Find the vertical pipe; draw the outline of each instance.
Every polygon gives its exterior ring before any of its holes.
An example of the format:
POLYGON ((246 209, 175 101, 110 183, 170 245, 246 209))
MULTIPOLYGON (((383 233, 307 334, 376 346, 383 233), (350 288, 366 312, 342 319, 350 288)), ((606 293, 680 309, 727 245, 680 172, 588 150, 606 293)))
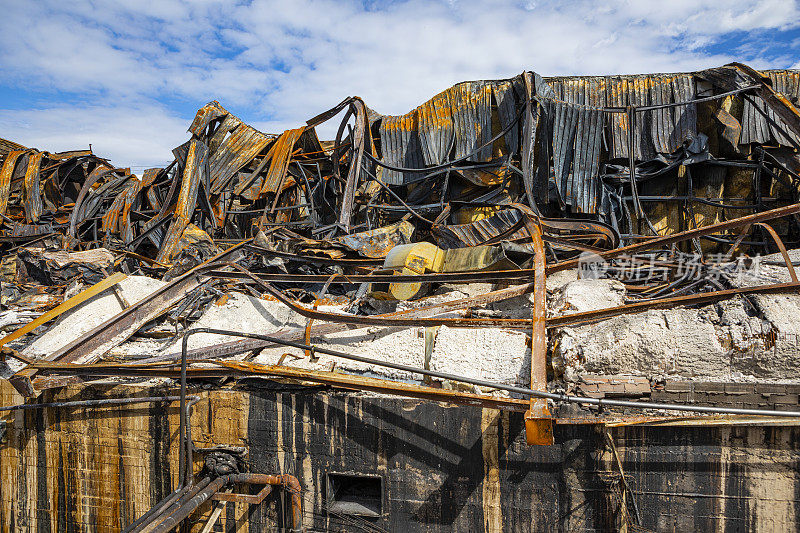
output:
POLYGON ((641 225, 642 209, 638 193, 638 189, 636 181, 635 146, 635 134, 636 112, 635 106, 627 106, 628 126, 629 173, 631 184, 631 189, 634 202, 634 209, 636 216, 636 233, 641 234, 641 225))

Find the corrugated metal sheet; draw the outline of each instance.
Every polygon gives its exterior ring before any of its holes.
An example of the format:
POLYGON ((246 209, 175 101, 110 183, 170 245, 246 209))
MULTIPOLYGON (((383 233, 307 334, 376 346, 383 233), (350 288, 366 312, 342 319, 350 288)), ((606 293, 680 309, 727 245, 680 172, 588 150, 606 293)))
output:
MULTIPOLYGON (((792 146, 790 138, 800 144, 800 139, 786 127, 781 119, 758 97, 751 97, 753 104, 746 99, 743 108, 741 144, 754 143, 767 143, 772 141, 785 146, 792 146), (770 123, 755 107, 765 112, 770 118, 781 126, 789 134, 789 138, 770 123)), ((800 70, 770 70, 772 71, 761 71, 770 78, 774 90, 784 96, 797 107, 800 96, 800 70)))
POLYGON ((575 139, 575 155, 572 174, 572 195, 564 198, 565 202, 573 206, 577 212, 595 213, 597 208, 598 173, 604 120, 603 113, 600 108, 586 107, 580 108, 579 115, 580 119, 575 139))
POLYGON ((0 137, 0 156, 8 154, 14 151, 24 151, 28 149, 24 146, 11 140, 5 139, 0 137))
MULTIPOLYGON (((423 168, 425 164, 421 140, 418 132, 417 109, 407 114, 400 116, 384 116, 381 121, 379 127, 383 160, 388 165, 407 168, 423 168)), ((395 171, 384 167, 381 171, 382 180, 387 184, 398 185, 412 182, 420 178, 421 174, 395 171)), ((435 133, 429 129, 429 133, 435 133)))
POLYGON ((515 153, 518 151, 519 143, 518 125, 515 121, 516 117, 516 101, 513 83, 510 81, 500 81, 493 83, 492 88, 494 98, 497 105, 497 111, 501 130, 505 129, 511 125, 509 131, 503 136, 508 150, 515 153))
MULTIPOLYGON (((451 108, 456 129, 455 148, 455 158, 463 157, 473 152, 480 146, 492 139, 492 124, 491 107, 492 83, 483 81, 459 83, 450 89, 450 96, 451 108)), ((488 161, 491 157, 491 146, 486 146, 480 150, 472 160, 477 161, 488 161)))
MULTIPOLYGON (((697 108, 696 104, 691 104, 672 108, 672 119, 674 126, 673 132, 670 141, 673 150, 677 149, 685 140, 695 136, 697 129, 697 108)), ((672 80, 673 97, 675 101, 680 102, 693 100, 697 97, 695 80, 690 75, 682 75, 678 76, 674 76, 672 80)))
POLYGON ((294 129, 286 130, 276 141, 273 145, 270 151, 274 150, 270 163, 270 166, 261 189, 261 194, 268 193, 277 193, 281 190, 295 144, 303 132, 306 127, 302 127, 294 129))
MULTIPOLYGON (((692 75, 688 74, 665 75, 561 77, 544 79, 552 86, 557 99, 565 102, 596 107, 626 107, 630 105, 639 107, 688 101, 695 98, 695 85, 692 75)), ((635 156, 638 161, 652 159, 656 153, 671 153, 678 149, 682 142, 696 134, 696 105, 687 105, 637 113, 635 156)), ((623 112, 609 115, 607 136, 610 155, 614 158, 628 158, 628 118, 623 112)))
POLYGON ((455 128, 452 117, 448 91, 443 91, 425 103, 418 107, 416 111, 417 115, 418 132, 424 161, 426 165, 433 166, 443 164, 447 159, 452 149, 455 139, 455 128))
POLYGON ((26 153, 26 150, 16 150, 9 153, 0 169, 0 214, 6 214, 10 191, 10 186, 17 161, 22 155, 26 153))
POLYGON ((40 169, 43 153, 41 152, 34 152, 30 156, 25 174, 23 190, 24 192, 24 207, 26 220, 33 223, 37 223, 42 213, 43 208, 41 195, 40 180, 40 169))
POLYGON ((173 220, 156 257, 156 261, 164 263, 169 262, 173 255, 178 241, 191 220, 197 201, 198 192, 201 182, 208 183, 208 149, 204 143, 196 140, 190 140, 188 145, 182 177, 181 186, 176 206, 173 220))
MULTIPOLYGON (((552 113, 553 123, 552 150, 556 184, 562 200, 566 205, 570 205, 580 212, 595 212, 597 204, 597 185, 604 119, 604 115, 601 108, 592 107, 557 101, 547 102, 545 109, 547 113, 552 113)), ((580 98, 574 92, 575 100, 580 98)))
POLYGON ((209 141, 209 160, 211 183, 211 193, 217 194, 226 187, 235 173, 255 158, 267 145, 271 138, 242 122, 233 115, 228 115, 209 141))
POLYGON ((191 133, 196 136, 201 136, 211 121, 229 114, 219 103, 218 101, 212 101, 207 104, 198 110, 194 119, 188 130, 191 133))
POLYGON ((266 146, 273 137, 262 133, 241 121, 238 117, 231 114, 216 101, 212 101, 198 111, 189 129, 194 136, 202 138, 207 128, 212 121, 222 118, 222 121, 206 141, 209 152, 209 161, 211 184, 210 193, 217 194, 226 187, 237 172, 255 158, 266 146))
MULTIPOLYGON (((443 240, 439 245, 446 245, 450 248, 464 246, 478 246, 510 229, 520 221, 520 213, 515 209, 505 209, 493 215, 474 222, 463 224, 454 224, 438 227, 437 231, 443 240)), ((526 229, 522 227, 505 240, 512 240, 530 237, 526 229)))
POLYGON ((553 124, 553 138, 552 136, 554 174, 557 186, 562 198, 566 203, 566 197, 571 197, 571 184, 569 178, 572 162, 575 135, 577 130, 578 114, 579 107, 565 102, 554 102, 553 106, 548 106, 548 112, 552 108, 553 124))
POLYGON ((117 232, 119 228, 119 221, 125 202, 126 195, 130 189, 136 187, 138 180, 132 180, 133 182, 127 186, 124 190, 117 195, 111 205, 102 217, 102 224, 101 229, 106 235, 117 232))
POLYGON ((125 243, 130 243, 134 238, 133 224, 131 220, 130 213, 141 190, 146 189, 152 185, 164 169, 160 168, 146 169, 141 179, 136 181, 134 186, 128 189, 125 198, 125 202, 122 213, 122 220, 120 230, 121 236, 125 243))
POLYGON ((306 128, 304 127, 287 130, 276 138, 265 155, 264 159, 252 173, 238 184, 234 194, 243 196, 251 201, 266 193, 276 193, 282 187, 294 147, 296 143, 306 128), (263 177, 259 175, 268 164, 269 168, 263 177))
MULTIPOLYGON (((388 165, 406 168, 423 168, 444 163, 453 149, 455 158, 459 158, 472 154, 478 148, 492 139, 492 96, 496 100, 499 123, 503 129, 516 119, 516 100, 512 82, 502 80, 495 82, 481 81, 460 83, 437 95, 409 113, 399 116, 387 116, 371 115, 371 121, 380 120, 379 131, 381 141, 382 159, 388 165)), ((381 172, 383 181, 388 184, 397 185, 410 183, 421 178, 423 173, 396 171, 384 168, 381 172)), ((504 136, 506 144, 512 151, 517 151, 519 144, 518 126, 514 124, 504 136)), ((492 146, 487 144, 470 161, 489 161, 492 156, 492 146)))

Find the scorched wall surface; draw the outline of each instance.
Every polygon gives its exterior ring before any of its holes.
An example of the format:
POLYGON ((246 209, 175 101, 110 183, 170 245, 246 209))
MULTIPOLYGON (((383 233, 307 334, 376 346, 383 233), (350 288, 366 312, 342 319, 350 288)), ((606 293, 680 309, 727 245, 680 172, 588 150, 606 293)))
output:
MULTIPOLYGON (((293 473, 303 487, 303 526, 309 531, 363 531, 367 524, 388 531, 609 531, 622 522, 620 502, 635 499, 644 529, 659 531, 796 531, 800 432, 795 426, 687 427, 629 427, 609 429, 631 491, 623 491, 617 465, 603 429, 595 425, 556 425, 554 447, 532 447, 525 444, 523 413, 300 388, 289 390, 257 389, 194 391, 202 396, 191 417, 193 439, 198 448, 220 445, 247 447, 246 463, 252 473, 293 473), (380 517, 370 518, 328 513, 329 474, 377 478, 382 488, 380 517)), ((77 409, 51 409, 2 413, 7 427, 0 446, 0 531, 119 531, 177 486, 177 405, 167 404, 77 409)), ((261 505, 228 504, 213 531, 275 531, 284 517, 279 490, 275 490, 261 505)), ((66 389, 44 395, 41 401, 164 394, 175 391, 110 386, 66 389)), ((193 531, 200 531, 212 508, 207 504, 191 518, 193 531)), ((2 384, 2 405, 20 402, 10 386, 2 384)), ((201 470, 203 453, 195 454, 195 471, 201 470)))

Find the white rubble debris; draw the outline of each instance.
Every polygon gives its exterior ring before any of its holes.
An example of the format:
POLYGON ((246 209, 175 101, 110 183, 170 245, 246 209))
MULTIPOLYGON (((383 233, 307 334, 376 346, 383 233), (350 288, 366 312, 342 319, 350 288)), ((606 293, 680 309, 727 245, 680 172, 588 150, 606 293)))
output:
POLYGON ((530 386, 530 365, 531 353, 526 333, 495 328, 451 328, 443 326, 439 329, 435 342, 430 364, 431 369, 443 372, 511 385, 530 386))
MULTIPOLYGON (((61 315, 51 327, 22 351, 26 355, 36 357, 44 357, 56 352, 76 339, 117 314, 124 309, 124 305, 112 287, 61 315)), ((129 276, 118 284, 122 299, 130 305, 137 303, 165 285, 165 282, 145 276, 129 276)))
MULTIPOLYGON (((796 318, 800 315, 800 297, 796 293, 739 297, 694 309, 681 308, 654 310, 617 316, 593 324, 562 328, 550 334, 553 369, 568 381, 575 381, 586 374, 620 374, 718 381, 762 379, 792 381, 800 358, 800 327, 796 318)), ((610 280, 578 280, 565 285, 552 296, 550 308, 556 314, 566 314, 621 305, 624 301, 624 286, 610 280)), ((761 264, 758 277, 744 278, 743 284, 751 285, 789 281, 786 267, 761 264)))

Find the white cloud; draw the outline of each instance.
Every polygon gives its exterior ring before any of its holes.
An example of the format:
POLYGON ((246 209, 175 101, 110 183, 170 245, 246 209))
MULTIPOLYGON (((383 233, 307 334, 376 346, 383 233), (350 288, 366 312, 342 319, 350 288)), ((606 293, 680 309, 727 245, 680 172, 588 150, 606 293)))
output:
MULTIPOLYGON (((19 87, 53 92, 52 109, 25 111, 28 121, 0 133, 16 139, 28 138, 43 146, 50 139, 83 141, 92 131, 76 133, 58 117, 70 116, 90 128, 98 122, 66 106, 68 99, 61 100, 58 91, 69 91, 91 101, 91 114, 130 125, 135 119, 124 115, 134 109, 147 108, 147 122, 168 133, 187 127, 191 116, 178 117, 159 102, 183 102, 181 115, 215 98, 246 120, 270 129, 294 126, 350 95, 360 95, 374 110, 401 114, 451 84, 467 79, 507 77, 529 68, 546 75, 622 73, 694 70, 738 59, 755 62, 756 66, 788 66, 793 60, 764 58, 761 50, 753 50, 748 57, 704 53, 704 48, 729 31, 760 32, 798 27, 798 4, 781 0, 673 0, 669 2, 610 0, 599 7, 595 2, 472 0, 387 2, 385 6, 365 10, 361 2, 325 0, 256 0, 249 2, 154 0, 137 2, 47 1, 7 3, 0 24, 0 77, 19 87)), ((105 143, 118 164, 148 164, 168 153, 175 143, 156 150, 152 141, 167 141, 177 137, 172 133, 141 141, 137 128, 117 128, 104 122, 95 133, 117 131, 108 140, 94 139, 96 148, 105 143)), ((323 136, 333 135, 331 127, 322 129, 323 136)))
POLYGON ((185 119, 173 116, 165 109, 158 107, 57 107, 33 110, 0 110, 0 136, 7 137, 27 146, 55 152, 88 148, 91 143, 94 154, 108 158, 118 166, 134 166, 131 171, 139 175, 144 167, 161 166, 173 159, 171 149, 186 141, 188 124, 185 119))

